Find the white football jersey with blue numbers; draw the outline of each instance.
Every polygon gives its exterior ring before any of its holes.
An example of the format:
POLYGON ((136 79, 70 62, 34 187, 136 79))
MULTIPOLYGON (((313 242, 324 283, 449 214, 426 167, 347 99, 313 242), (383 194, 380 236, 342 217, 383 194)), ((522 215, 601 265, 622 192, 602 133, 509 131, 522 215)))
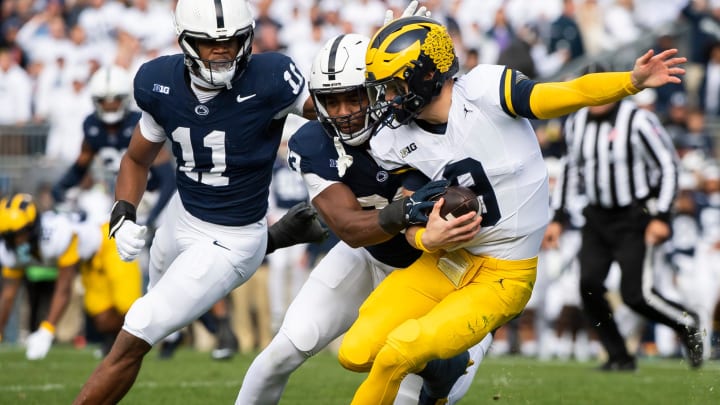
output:
POLYGON ((388 170, 410 165, 434 180, 445 178, 472 189, 483 200, 482 229, 473 240, 461 246, 476 255, 486 255, 498 258, 514 260, 537 256, 545 228, 549 220, 548 207, 549 197, 547 171, 535 133, 528 120, 509 114, 507 108, 515 81, 506 80, 509 71, 501 66, 480 65, 456 81, 453 88, 452 103, 446 128, 444 133, 431 132, 414 122, 396 129, 383 128, 371 141, 371 152, 379 163, 388 170))

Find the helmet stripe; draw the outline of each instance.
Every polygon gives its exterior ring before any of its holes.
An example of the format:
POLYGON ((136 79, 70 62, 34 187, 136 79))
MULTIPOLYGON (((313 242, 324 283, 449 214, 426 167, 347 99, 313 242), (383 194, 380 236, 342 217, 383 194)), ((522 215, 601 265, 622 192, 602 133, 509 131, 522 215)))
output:
POLYGON ((337 51, 339 47, 340 43, 345 36, 344 34, 338 36, 333 43, 329 54, 328 65, 328 80, 335 80, 336 78, 334 73, 337 71, 336 67, 336 63, 337 51))
POLYGON ((215 0, 216 21, 217 27, 218 29, 225 28, 224 18, 223 13, 222 0, 215 0))

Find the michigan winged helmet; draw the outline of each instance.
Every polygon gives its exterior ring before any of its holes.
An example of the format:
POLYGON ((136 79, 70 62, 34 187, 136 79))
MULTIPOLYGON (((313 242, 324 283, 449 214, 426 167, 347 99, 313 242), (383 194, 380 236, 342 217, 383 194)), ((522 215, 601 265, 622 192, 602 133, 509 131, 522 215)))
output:
POLYGON ((439 94, 444 83, 458 72, 459 66, 451 37, 444 26, 431 18, 413 16, 395 20, 383 27, 371 40, 366 56, 366 74, 368 90, 375 114, 385 120, 388 125, 394 126, 407 124, 435 97, 439 94), (389 108, 387 101, 392 101, 398 108, 389 108))

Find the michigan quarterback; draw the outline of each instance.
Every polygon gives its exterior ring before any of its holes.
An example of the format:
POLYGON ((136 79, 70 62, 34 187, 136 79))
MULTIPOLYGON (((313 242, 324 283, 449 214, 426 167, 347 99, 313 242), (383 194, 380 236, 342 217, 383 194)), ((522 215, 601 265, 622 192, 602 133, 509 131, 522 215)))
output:
POLYGON ((482 229, 469 242, 448 245, 441 242, 443 235, 454 232, 454 224, 439 217, 439 203, 432 210, 426 227, 410 227, 405 234, 411 244, 426 252, 406 269, 394 271, 370 295, 355 322, 343 339, 339 354, 340 363, 349 370, 370 372, 355 394, 352 404, 392 404, 403 376, 421 369, 432 359, 454 357, 481 341, 487 334, 521 313, 530 296, 535 280, 538 253, 548 219, 548 185, 546 169, 535 134, 527 118, 543 119, 561 116, 587 105, 608 103, 647 88, 678 81, 685 70, 677 66, 686 59, 673 57, 678 50, 669 50, 656 55, 651 51, 637 59, 632 72, 597 73, 560 83, 536 83, 510 67, 482 64, 457 79, 458 63, 451 38, 445 27, 430 18, 407 16, 383 26, 372 39, 366 55, 366 77, 372 102, 371 113, 381 116, 386 127, 371 138, 371 152, 388 171, 410 165, 434 180, 443 178, 470 188, 483 200, 482 229))

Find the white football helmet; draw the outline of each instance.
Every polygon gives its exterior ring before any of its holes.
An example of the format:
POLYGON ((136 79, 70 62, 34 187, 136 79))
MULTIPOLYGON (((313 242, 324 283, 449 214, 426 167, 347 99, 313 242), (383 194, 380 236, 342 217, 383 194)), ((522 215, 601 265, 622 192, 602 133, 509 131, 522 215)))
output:
POLYGON ((253 36, 253 31, 255 23, 246 0, 178 0, 174 15, 179 44, 185 56, 185 63, 189 68, 193 80, 196 84, 206 88, 217 89, 224 87, 231 88, 231 82, 243 72, 251 57, 253 36), (240 48, 234 60, 212 61, 200 59, 196 40, 226 41, 237 38, 240 48))
POLYGON ((123 119, 129 110, 132 87, 132 79, 128 71, 121 67, 115 65, 100 67, 93 75, 89 82, 89 88, 90 92, 97 116, 106 124, 113 124, 117 123, 123 119), (105 101, 111 101, 114 105, 110 109, 103 103, 105 101))
POLYGON ((358 34, 342 34, 327 41, 314 60, 311 69, 309 81, 309 90, 314 102, 319 121, 323 123, 329 134, 333 137, 339 137, 343 143, 353 146, 358 146, 367 141, 372 133, 373 121, 367 111, 369 103, 365 86, 365 55, 369 42, 369 38, 358 34), (331 116, 328 112, 326 104, 328 94, 352 93, 357 95, 360 107, 359 111, 340 116, 331 116), (360 119, 365 120, 362 128, 353 131, 353 123, 360 119))

